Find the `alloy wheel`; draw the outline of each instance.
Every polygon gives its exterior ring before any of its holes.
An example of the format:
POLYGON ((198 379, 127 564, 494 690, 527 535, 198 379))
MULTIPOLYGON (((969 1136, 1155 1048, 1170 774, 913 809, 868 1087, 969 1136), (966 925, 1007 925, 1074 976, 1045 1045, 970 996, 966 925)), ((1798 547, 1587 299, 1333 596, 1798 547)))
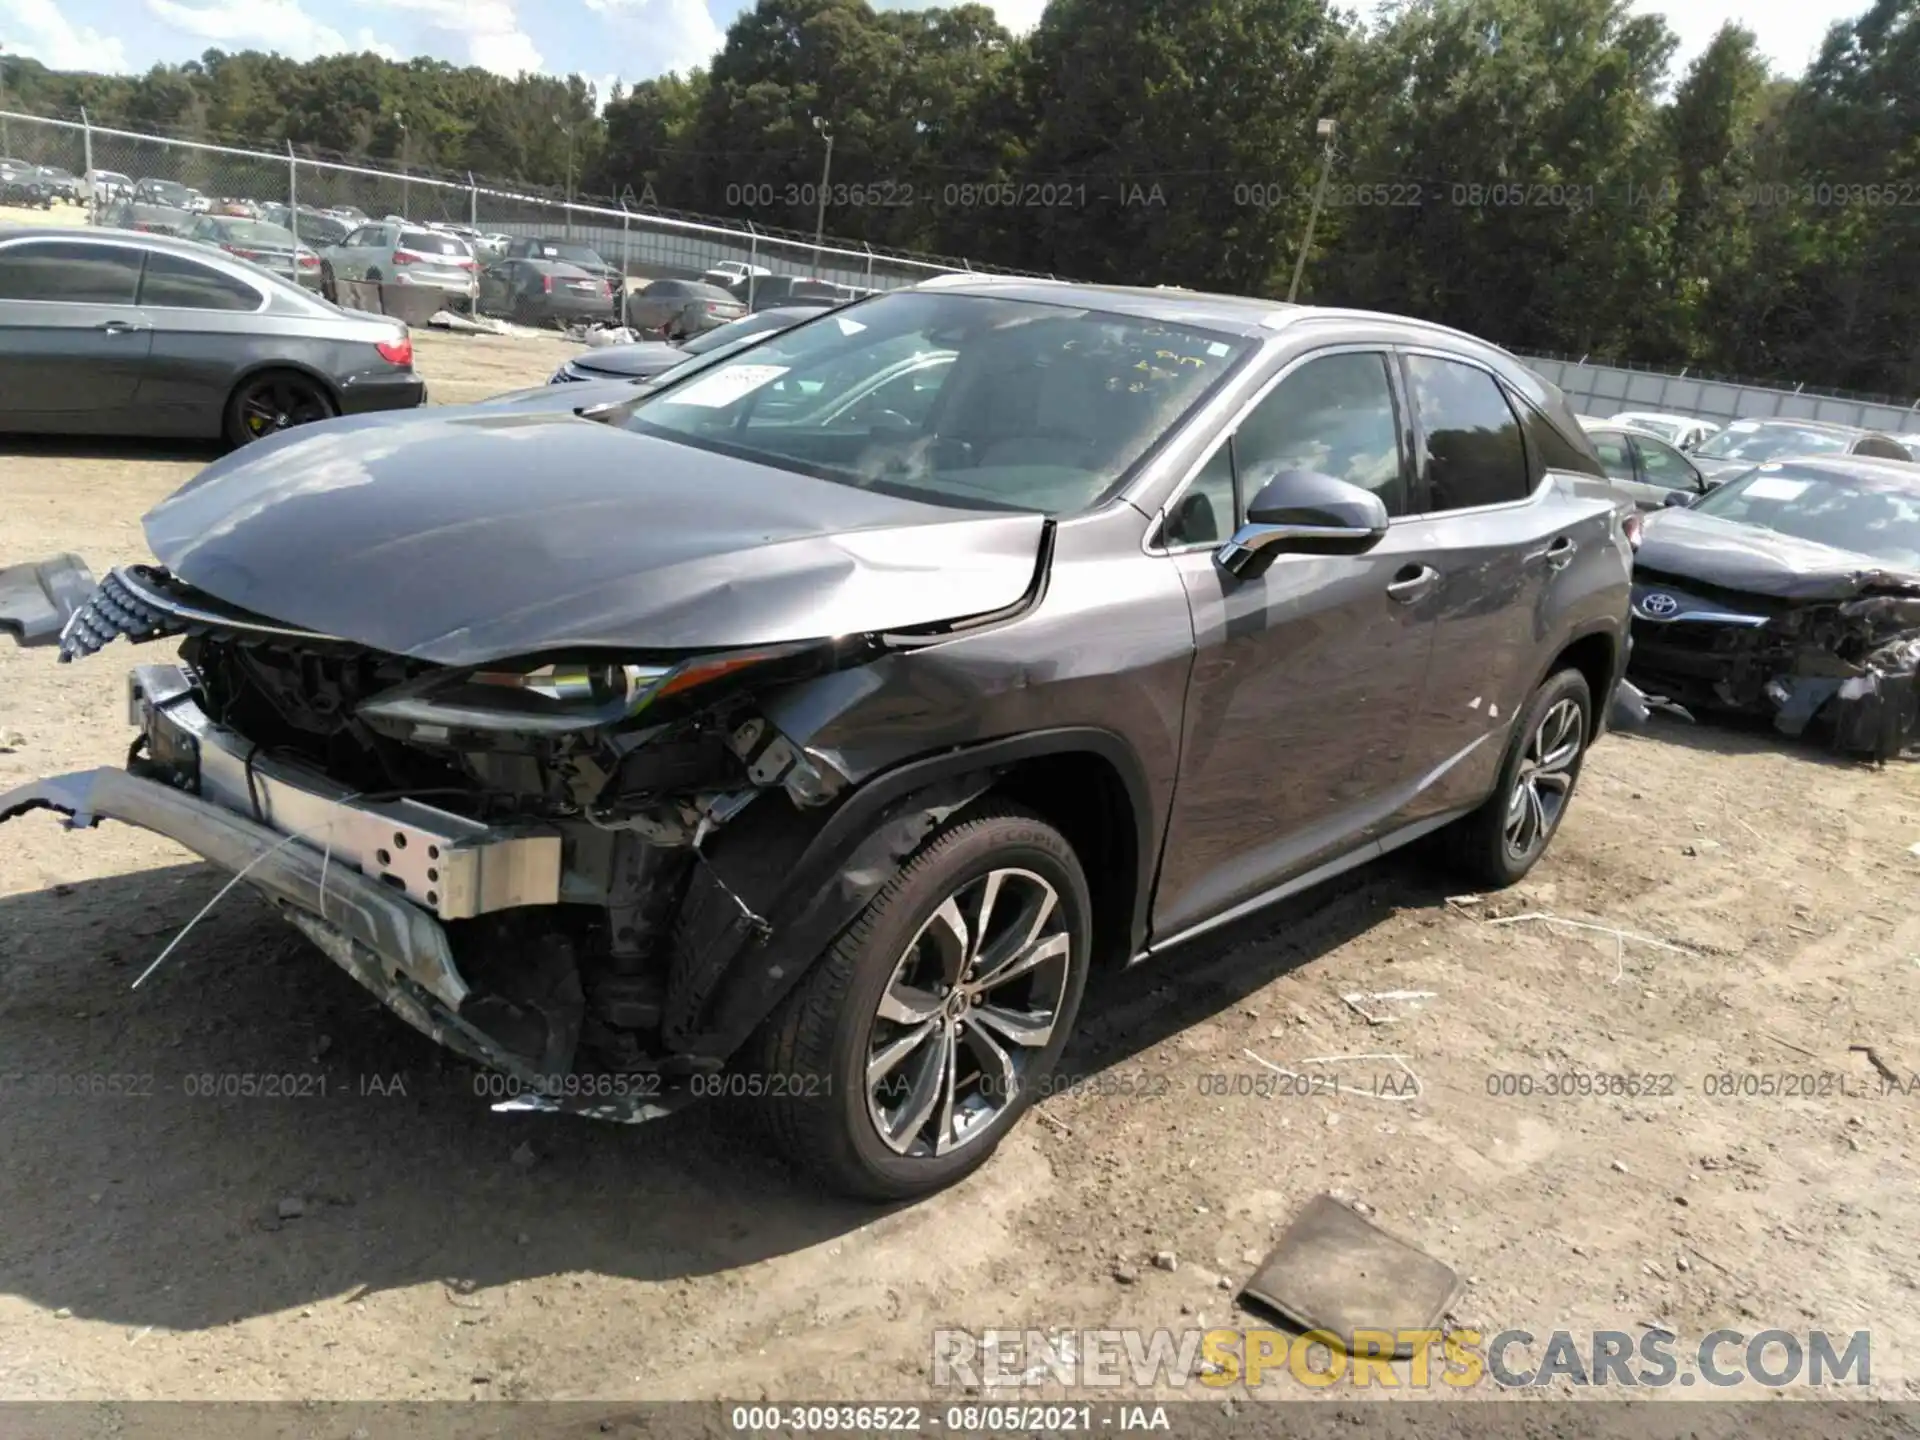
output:
POLYGON ((332 412, 326 397, 315 383, 292 376, 278 375, 255 381, 242 396, 239 407, 242 428, 249 439, 258 439, 299 425, 329 418, 332 412))
POLYGON ((1001 867, 969 881, 940 903, 898 960, 869 1027, 865 1076, 868 1115, 881 1141, 898 1155, 942 1157, 980 1140, 1019 1098, 1054 1033, 1071 974, 1071 938, 1067 915, 1053 886, 1029 870, 1001 867))
POLYGON ((1507 808, 1504 833, 1509 855, 1523 860, 1544 845, 1555 829, 1567 804, 1584 741, 1585 717, 1582 707, 1574 698, 1563 698, 1549 708, 1530 736, 1507 808))

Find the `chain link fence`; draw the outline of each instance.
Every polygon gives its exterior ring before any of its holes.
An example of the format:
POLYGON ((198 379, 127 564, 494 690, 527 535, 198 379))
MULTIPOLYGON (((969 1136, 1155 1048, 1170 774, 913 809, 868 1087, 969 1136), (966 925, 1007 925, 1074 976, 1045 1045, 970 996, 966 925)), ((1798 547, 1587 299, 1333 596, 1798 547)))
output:
MULTIPOLYGON (((557 236, 590 245, 634 279, 695 278, 723 262, 739 262, 757 271, 827 280, 860 289, 895 289, 939 274, 974 270, 971 263, 875 250, 863 244, 829 240, 817 246, 809 239, 701 217, 674 216, 643 208, 611 208, 476 180, 392 170, 297 154, 245 149, 157 136, 76 121, 2 112, 12 158, 64 170, 79 178, 101 171, 129 181, 160 180, 187 186, 212 202, 227 199, 319 209, 351 207, 369 217, 467 225, 485 234, 557 236)), ((103 184, 80 187, 91 218, 99 219, 108 190, 103 184)))

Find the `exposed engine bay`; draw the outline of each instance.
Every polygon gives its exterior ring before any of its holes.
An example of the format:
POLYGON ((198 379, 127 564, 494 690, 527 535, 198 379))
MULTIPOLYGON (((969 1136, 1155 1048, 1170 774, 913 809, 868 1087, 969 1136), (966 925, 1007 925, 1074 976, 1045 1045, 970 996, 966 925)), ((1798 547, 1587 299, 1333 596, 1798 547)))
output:
POLYGON ((94 772, 90 789, 7 796, 0 819, 38 805, 67 811, 77 826, 107 815, 171 833, 148 792, 156 783, 274 841, 275 863, 249 875, 320 948, 430 1037, 519 1081, 511 1108, 566 1109, 630 1121, 663 1113, 679 1079, 721 1066, 793 968, 783 957, 825 943, 941 819, 985 788, 992 777, 964 777, 863 822, 855 851, 816 846, 848 778, 781 732, 758 708, 765 692, 953 633, 867 637, 693 657, 579 657, 452 668, 380 651, 244 613, 152 566, 115 569, 75 611, 60 636, 62 662, 89 654, 116 639, 179 638, 181 665, 141 665, 131 674, 130 717, 140 730, 125 772, 94 772), (317 849, 320 875, 268 881, 294 852, 309 866, 317 849))
POLYGON ((1765 718, 1789 737, 1816 732, 1842 753, 1878 761, 1897 757, 1920 741, 1920 589, 1887 578, 1846 597, 1784 597, 1727 589, 1641 565, 1635 571, 1632 673, 1640 687, 1686 705, 1765 718))

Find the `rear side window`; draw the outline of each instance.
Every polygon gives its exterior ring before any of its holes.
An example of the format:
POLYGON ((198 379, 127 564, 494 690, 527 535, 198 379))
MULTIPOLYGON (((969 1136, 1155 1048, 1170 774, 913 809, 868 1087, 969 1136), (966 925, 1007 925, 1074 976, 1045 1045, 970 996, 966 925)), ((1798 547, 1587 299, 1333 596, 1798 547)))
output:
POLYGON ((261 308, 262 296, 252 286, 191 260, 155 251, 149 257, 140 291, 140 303, 145 306, 252 312, 261 308))
POLYGON ((142 252, 124 247, 60 241, 30 241, 0 250, 0 299, 131 306, 135 299, 141 270, 142 252))
POLYGON ((1520 423, 1498 383, 1484 370, 1463 362, 1415 354, 1406 358, 1408 377, 1424 435, 1424 461, 1432 510, 1455 510, 1522 500, 1532 490, 1520 423))
MULTIPOLYGON (((1529 492, 1548 469, 1590 475, 1611 474, 1602 455, 1602 466, 1596 467, 1593 456, 1586 453, 1543 413, 1521 397, 1508 391, 1509 402, 1522 421, 1529 461, 1529 492)), ((1583 435, 1597 450, 1599 442, 1596 436, 1583 435)))

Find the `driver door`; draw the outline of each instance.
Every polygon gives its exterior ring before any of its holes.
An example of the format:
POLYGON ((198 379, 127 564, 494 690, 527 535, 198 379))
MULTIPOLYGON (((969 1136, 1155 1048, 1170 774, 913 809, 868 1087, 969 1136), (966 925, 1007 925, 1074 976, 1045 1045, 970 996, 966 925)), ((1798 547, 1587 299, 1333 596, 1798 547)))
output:
POLYGON ((1438 577, 1421 554, 1413 510, 1411 440, 1398 375, 1383 348, 1318 350, 1293 362, 1239 419, 1168 509, 1158 538, 1181 575, 1192 613, 1197 650, 1185 707, 1181 764, 1153 910, 1156 939, 1227 918, 1282 883, 1353 852, 1388 829, 1407 799, 1410 730, 1424 686, 1438 617, 1433 600, 1438 577), (1385 502, 1392 524, 1375 549, 1358 556, 1282 555, 1257 579, 1238 580, 1214 560, 1263 482, 1287 468, 1319 471, 1371 490, 1385 502))

